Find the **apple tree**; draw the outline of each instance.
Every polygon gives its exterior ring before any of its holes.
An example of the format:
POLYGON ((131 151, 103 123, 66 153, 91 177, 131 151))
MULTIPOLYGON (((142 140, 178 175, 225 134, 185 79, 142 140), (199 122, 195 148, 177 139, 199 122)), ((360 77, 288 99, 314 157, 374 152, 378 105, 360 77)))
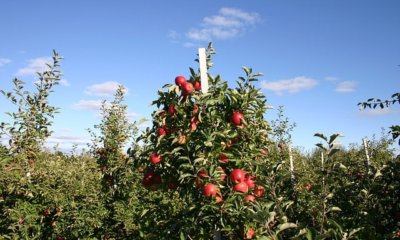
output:
MULTIPOLYGON (((164 90, 158 91, 158 99, 152 102, 157 108, 152 115, 153 125, 138 139, 143 142, 144 150, 140 158, 142 165, 145 169, 142 181, 143 185, 151 191, 157 190, 177 192, 186 211, 183 218, 169 220, 176 223, 175 233, 180 233, 181 239, 221 237, 225 239, 252 238, 258 235, 273 236, 279 234, 284 234, 284 230, 296 226, 288 222, 283 209, 289 206, 289 202, 280 197, 275 188, 276 183, 271 182, 271 176, 278 175, 280 163, 268 157, 268 148, 272 144, 269 138, 270 127, 264 117, 267 108, 265 96, 253 84, 261 74, 253 72, 251 68, 243 67, 245 75, 236 81, 237 87, 229 87, 220 75, 214 76, 208 74, 209 88, 207 93, 201 93, 200 73, 191 68, 189 77, 177 76, 175 81, 164 85, 164 90)), ((207 68, 212 66, 211 57, 215 53, 211 43, 207 49, 207 68)))

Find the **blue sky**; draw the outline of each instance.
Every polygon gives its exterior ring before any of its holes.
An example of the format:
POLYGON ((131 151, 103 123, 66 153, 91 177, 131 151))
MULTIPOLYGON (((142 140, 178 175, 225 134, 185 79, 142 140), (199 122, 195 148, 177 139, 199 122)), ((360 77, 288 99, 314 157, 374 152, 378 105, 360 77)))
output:
MULTIPOLYGON (((211 74, 219 74, 233 86, 237 77, 243 74, 240 66, 247 66, 265 74, 257 84, 273 107, 284 106, 286 115, 297 125, 293 133, 293 144, 309 149, 319 140, 312 136, 318 131, 326 134, 341 133, 346 136, 339 140, 345 145, 360 141, 364 137, 371 138, 373 134, 380 135, 381 129, 399 123, 400 110, 398 106, 380 111, 358 111, 357 103, 372 97, 386 99, 400 88, 400 1, 394 0, 379 1, 366 0, 242 1, 130 1, 126 0, 116 1, 95 0, 79 1, 16 0, 0 2, 0 89, 9 90, 14 76, 24 80, 31 86, 35 78, 34 74, 52 54, 52 49, 56 49, 65 59, 61 62, 64 79, 51 98, 53 105, 62 108, 54 120, 54 133, 48 144, 58 143, 64 148, 74 143, 83 145, 90 140, 86 130, 101 121, 97 110, 102 99, 109 99, 117 83, 128 87, 127 102, 131 119, 149 118, 153 108, 148 104, 157 97, 157 91, 166 83, 172 83, 176 75, 189 75, 188 67, 197 68, 195 60, 198 47, 205 47, 209 41, 213 42, 217 52, 211 74)), ((0 103, 1 112, 13 110, 2 97, 0 103)), ((271 110, 265 114, 268 119, 276 119, 277 110, 271 110)), ((5 115, 0 114, 0 121, 8 120, 5 115)))

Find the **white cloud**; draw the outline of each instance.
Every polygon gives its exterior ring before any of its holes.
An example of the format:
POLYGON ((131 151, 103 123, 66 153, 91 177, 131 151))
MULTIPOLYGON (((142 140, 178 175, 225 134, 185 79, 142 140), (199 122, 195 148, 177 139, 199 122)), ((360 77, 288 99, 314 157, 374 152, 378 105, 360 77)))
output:
POLYGON ((37 72, 46 71, 48 68, 46 64, 47 63, 48 64, 52 63, 52 58, 50 57, 41 57, 29 60, 28 61, 28 66, 24 68, 19 69, 16 74, 18 76, 35 75, 36 73, 37 72))
POLYGON ((326 81, 336 81, 339 79, 336 77, 332 76, 328 76, 324 78, 326 81))
POLYGON ((73 109, 80 110, 90 110, 95 111, 100 110, 103 102, 102 100, 80 100, 80 101, 72 105, 73 109))
MULTIPOLYGON (((85 93, 89 95, 102 96, 111 96, 115 93, 118 88, 119 84, 120 86, 121 84, 115 81, 109 81, 107 82, 102 83, 98 84, 95 84, 88 87, 87 88, 85 91, 85 93)), ((125 88, 125 94, 129 91, 127 90, 129 89, 125 88)))
POLYGON ((214 39, 230 39, 245 33, 248 26, 253 26, 260 21, 260 17, 258 13, 251 12, 247 12, 240 9, 232 8, 221 8, 217 15, 204 17, 200 25, 200 27, 191 29, 186 33, 186 37, 190 40, 195 41, 210 41, 214 39))
POLYGON ((67 86, 67 87, 71 85, 69 81, 65 79, 61 79, 60 82, 60 84, 63 86, 67 86))
POLYGON ((135 112, 128 112, 126 116, 129 118, 134 118, 138 116, 139 116, 139 114, 135 112))
POLYGON ((0 67, 4 66, 4 65, 9 63, 12 61, 10 59, 4 58, 0 58, 0 67))
POLYGON ((46 142, 48 143, 57 144, 68 144, 85 145, 88 141, 88 140, 82 137, 77 136, 65 135, 59 135, 55 134, 50 137, 49 138, 46 142))
POLYGON ((361 110, 359 113, 364 116, 379 116, 400 113, 400 111, 389 108, 385 108, 381 109, 382 108, 378 108, 374 109, 369 109, 361 110))
POLYGON ((152 123, 150 121, 146 121, 142 123, 137 126, 140 130, 145 130, 146 128, 150 128, 152 127, 152 123))
POLYGON ((264 89, 272 91, 281 96, 284 92, 293 93, 299 92, 305 90, 310 89, 317 85, 319 83, 315 80, 304 76, 301 76, 290 79, 268 82, 266 81, 262 81, 261 84, 262 89, 264 89))
POLYGON ((174 40, 178 40, 181 36, 180 35, 177 31, 173 30, 170 30, 168 33, 168 38, 169 38, 174 41, 174 40))
POLYGON ((356 88, 357 83, 353 81, 342 81, 344 82, 340 82, 337 86, 335 90, 336 92, 345 93, 351 92, 355 91, 355 86, 356 88))

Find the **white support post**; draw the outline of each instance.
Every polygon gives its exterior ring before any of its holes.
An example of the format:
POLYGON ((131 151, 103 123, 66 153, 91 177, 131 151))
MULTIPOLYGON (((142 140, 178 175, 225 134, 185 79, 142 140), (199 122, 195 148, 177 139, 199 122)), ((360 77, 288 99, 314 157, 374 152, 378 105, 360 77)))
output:
POLYGON ((202 93, 204 94, 208 92, 208 77, 207 72, 206 53, 206 49, 204 48, 199 48, 198 50, 199 60, 200 76, 202 93))
POLYGON ((367 169, 369 172, 370 160, 368 149, 368 145, 367 140, 366 138, 363 138, 363 143, 365 151, 366 159, 366 165, 368 169, 367 169))
POLYGON ((295 179, 294 173, 294 169, 293 157, 292 153, 290 145, 288 149, 289 150, 289 154, 290 168, 291 178, 293 182, 295 179))
POLYGON ((322 168, 324 171, 324 154, 325 153, 321 152, 321 158, 322 168))

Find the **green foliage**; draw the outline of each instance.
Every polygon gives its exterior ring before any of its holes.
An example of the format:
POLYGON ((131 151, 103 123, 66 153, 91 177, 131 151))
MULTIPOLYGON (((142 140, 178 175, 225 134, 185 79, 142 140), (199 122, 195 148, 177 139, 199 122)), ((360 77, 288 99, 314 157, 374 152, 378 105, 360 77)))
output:
POLYGON ((276 110, 278 111, 278 116, 276 120, 272 120, 270 124, 271 126, 272 132, 274 139, 275 142, 280 143, 291 144, 291 133, 296 126, 296 123, 290 123, 289 118, 284 116, 284 107, 282 106, 278 106, 280 107, 276 110))
POLYGON ((78 158, 71 156, 57 155, 46 152, 39 152, 34 167, 26 172, 19 162, 12 162, 2 167, 0 174, 0 231, 2 235, 14 239, 18 238, 33 239, 54 239, 59 236, 68 239, 73 239, 94 236, 97 228, 101 227, 101 221, 104 217, 106 210, 102 204, 98 193, 101 189, 100 181, 100 175, 96 170, 96 164, 92 157, 83 155, 78 158))
MULTIPOLYGON (((13 145, 8 148, 0 144, 0 239, 232 239, 400 239, 400 159, 394 157, 390 139, 384 135, 379 139, 374 138, 368 142, 369 164, 365 164, 367 155, 364 146, 353 145, 346 149, 338 145, 336 141, 340 134, 326 135, 319 133, 314 135, 321 140, 313 152, 306 154, 295 148, 286 147, 283 143, 290 144, 292 124, 285 118, 280 107, 278 119, 269 124, 264 118, 267 108, 265 96, 253 85, 260 74, 247 67, 243 67, 245 76, 238 79, 235 87, 231 87, 219 76, 208 75, 210 84, 209 93, 203 94, 198 89, 186 95, 178 85, 168 84, 153 103, 158 109, 153 113, 152 126, 139 135, 136 121, 130 124, 127 118, 127 107, 124 103, 124 89, 120 86, 112 103, 102 102, 102 122, 89 132, 94 136, 88 153, 66 155, 58 151, 52 153, 39 147, 49 134, 50 119, 57 110, 49 105, 47 98, 58 78, 58 56, 55 52, 54 64, 47 73, 38 73, 42 77, 38 95, 21 92, 24 85, 16 80, 14 93, 2 93, 18 106, 18 111, 10 115, 16 119, 14 125, 2 123, 2 131, 10 136, 13 145), (234 190, 237 185, 228 175, 239 168, 247 172, 246 182, 252 177, 256 185, 243 193, 234 190), (206 183, 217 186, 217 195, 206 197, 204 193, 206 183), (151 161, 150 155, 154 153, 162 158, 151 161), (31 119, 26 116, 34 111, 39 115, 31 119), (253 201, 245 201, 249 195, 255 196, 253 201), (236 121, 231 118, 237 111, 244 115, 236 114, 236 121), (294 159, 292 172, 289 158, 294 159), (12 127, 24 130, 19 132, 12 127)), ((190 67, 189 83, 199 82, 199 73, 190 67)), ((212 67, 211 58, 215 52, 210 43, 207 53, 207 67, 212 67)))
POLYGON ((1 132, 10 138, 11 152, 15 154, 24 154, 34 162, 36 152, 40 149, 44 142, 51 134, 49 128, 51 124, 51 119, 57 111, 57 109, 49 104, 48 99, 50 95, 53 91, 53 87, 59 84, 61 73, 59 69, 59 61, 62 59, 55 50, 53 53, 53 64, 47 64, 48 70, 43 72, 38 72, 38 81, 34 83, 37 91, 34 93, 24 90, 25 81, 17 79, 13 79, 14 87, 11 93, 0 90, 1 93, 14 104, 18 107, 16 112, 11 113, 7 113, 13 120, 12 124, 2 122, 0 125, 1 132))

